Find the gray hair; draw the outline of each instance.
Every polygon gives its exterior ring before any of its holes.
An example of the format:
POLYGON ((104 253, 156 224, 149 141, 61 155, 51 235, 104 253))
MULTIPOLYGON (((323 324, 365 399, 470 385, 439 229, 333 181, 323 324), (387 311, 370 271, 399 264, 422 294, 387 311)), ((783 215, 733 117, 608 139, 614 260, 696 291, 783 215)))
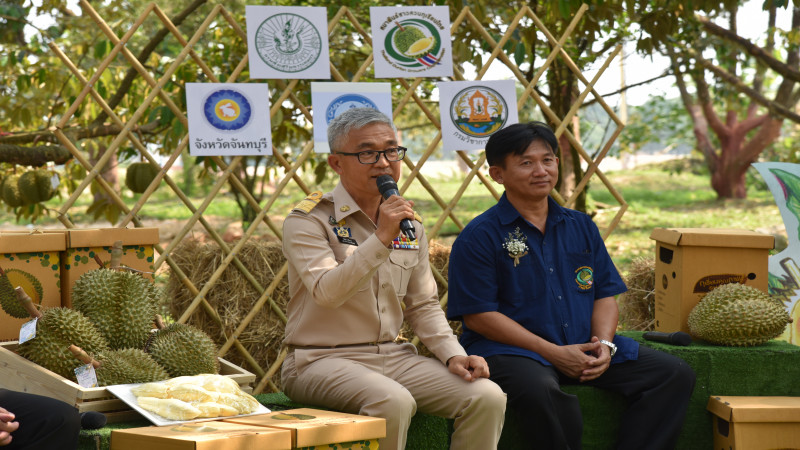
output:
POLYGON ((366 107, 348 109, 337 116, 328 124, 327 133, 328 143, 331 151, 339 151, 342 144, 351 130, 360 129, 368 125, 375 123, 382 123, 390 126, 396 133, 396 129, 391 119, 377 109, 366 107))

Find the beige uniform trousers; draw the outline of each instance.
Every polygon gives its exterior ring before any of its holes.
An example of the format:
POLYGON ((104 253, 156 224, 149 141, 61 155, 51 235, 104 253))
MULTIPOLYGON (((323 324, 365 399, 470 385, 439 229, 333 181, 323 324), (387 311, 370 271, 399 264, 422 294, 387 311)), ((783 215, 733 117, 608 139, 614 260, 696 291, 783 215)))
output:
POLYGON ((506 395, 494 382, 484 378, 471 382, 466 381, 453 374, 438 360, 417 355, 413 344, 383 344, 331 349, 297 349, 289 353, 282 367, 282 381, 286 394, 294 401, 325 407, 345 412, 386 418, 387 436, 379 441, 379 449, 384 450, 404 449, 410 420, 417 411, 454 419, 454 428, 450 448, 456 450, 495 450, 503 426, 506 401, 506 395))

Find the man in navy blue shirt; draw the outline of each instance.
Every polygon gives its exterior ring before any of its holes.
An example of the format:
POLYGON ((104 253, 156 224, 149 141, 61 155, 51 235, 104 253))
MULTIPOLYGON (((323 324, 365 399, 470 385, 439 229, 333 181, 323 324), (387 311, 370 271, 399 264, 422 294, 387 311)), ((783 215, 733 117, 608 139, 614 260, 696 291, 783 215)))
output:
POLYGON ((463 321, 462 344, 469 353, 483 356, 489 364, 491 377, 508 395, 508 406, 515 412, 528 441, 544 449, 581 448, 582 417, 577 397, 562 392, 559 385, 581 383, 621 393, 628 401, 617 449, 666 449, 675 447, 696 377, 691 368, 680 358, 639 345, 635 340, 615 335, 619 311, 614 297, 627 289, 609 256, 597 227, 587 215, 558 205, 549 195, 558 180, 558 142, 550 127, 540 122, 511 125, 491 136, 485 148, 490 176, 506 190, 497 204, 470 222, 456 239, 450 256, 448 318, 463 321))

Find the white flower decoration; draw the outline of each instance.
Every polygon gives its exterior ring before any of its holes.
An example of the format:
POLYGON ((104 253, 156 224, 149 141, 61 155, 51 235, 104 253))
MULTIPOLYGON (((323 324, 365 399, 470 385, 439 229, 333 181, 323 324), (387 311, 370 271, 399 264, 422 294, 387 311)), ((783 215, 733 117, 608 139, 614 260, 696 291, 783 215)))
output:
POLYGON ((514 259, 514 266, 516 267, 519 263, 519 259, 527 254, 529 249, 526 243, 527 237, 523 234, 521 232, 518 226, 514 232, 509 234, 502 246, 508 253, 510 257, 514 259))

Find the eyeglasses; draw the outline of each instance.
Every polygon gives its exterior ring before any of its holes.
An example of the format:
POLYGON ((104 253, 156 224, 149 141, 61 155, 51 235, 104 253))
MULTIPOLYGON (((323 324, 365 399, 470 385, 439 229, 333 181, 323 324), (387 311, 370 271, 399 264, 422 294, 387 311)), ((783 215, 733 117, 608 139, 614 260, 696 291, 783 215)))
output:
POLYGON ((374 150, 370 150, 352 153, 344 152, 334 152, 337 154, 353 156, 356 156, 358 160, 361 164, 372 164, 377 163, 381 155, 385 157, 387 161, 392 162, 400 161, 404 158, 407 148, 400 146, 395 147, 391 147, 381 151, 374 150))

